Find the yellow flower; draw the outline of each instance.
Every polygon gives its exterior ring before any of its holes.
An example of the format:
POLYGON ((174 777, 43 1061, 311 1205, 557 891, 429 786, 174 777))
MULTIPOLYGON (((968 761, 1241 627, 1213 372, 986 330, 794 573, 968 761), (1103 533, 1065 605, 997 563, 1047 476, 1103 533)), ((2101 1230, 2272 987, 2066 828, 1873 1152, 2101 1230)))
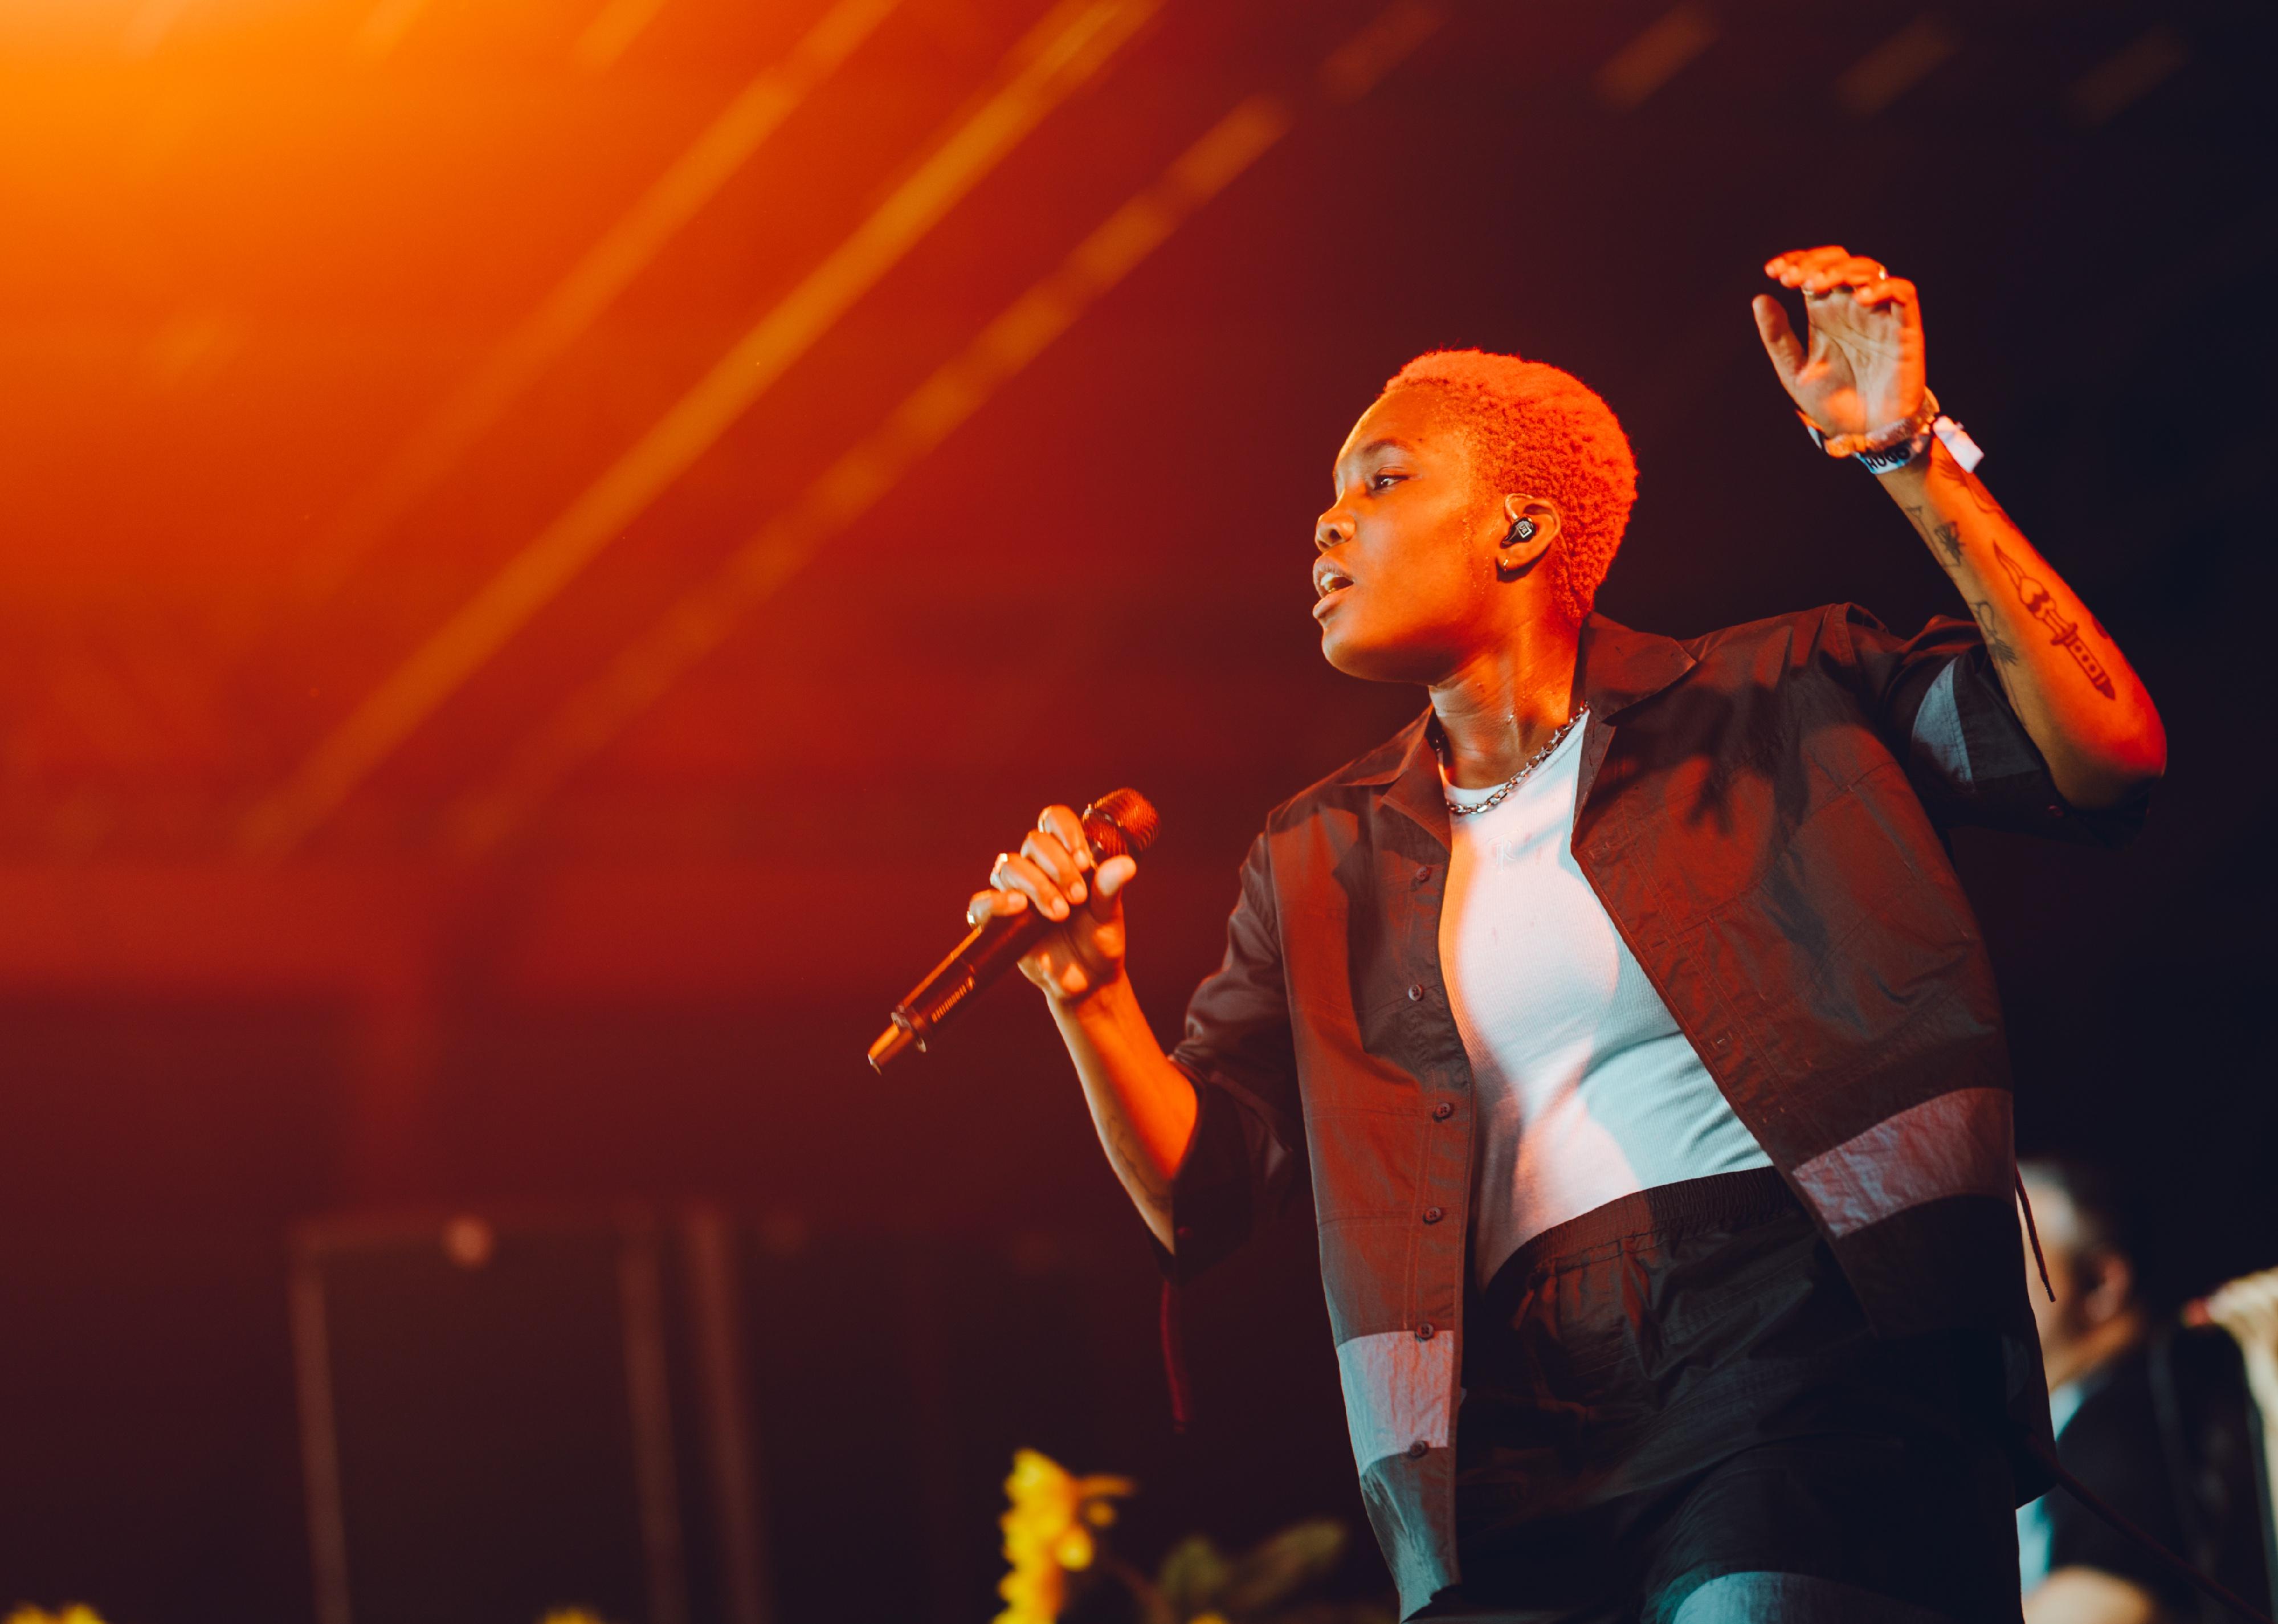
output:
POLYGON ((1112 1523, 1115 1513, 1109 1498, 1135 1491, 1128 1479, 1105 1475, 1075 1476, 1039 1452, 1023 1449, 1015 1452, 1013 1467, 1005 1484, 1011 1507, 998 1520, 1004 1534, 1003 1552, 1013 1568, 999 1585, 999 1594, 1009 1605, 994 1624, 1053 1624, 1066 1603, 1066 1573, 1089 1568, 1096 1555, 1096 1541, 1090 1528, 1112 1523))
POLYGON ((66 1605, 60 1613, 51 1613, 35 1607, 27 1606, 19 1608, 7 1616, 4 1624, 104 1624, 94 1610, 82 1604, 66 1605))

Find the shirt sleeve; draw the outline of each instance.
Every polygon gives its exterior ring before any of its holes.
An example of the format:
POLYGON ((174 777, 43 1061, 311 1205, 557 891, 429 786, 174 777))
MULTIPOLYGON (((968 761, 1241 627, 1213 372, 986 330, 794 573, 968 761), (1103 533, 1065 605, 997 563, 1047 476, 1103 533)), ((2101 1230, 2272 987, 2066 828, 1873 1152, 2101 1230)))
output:
POLYGON ((2122 846, 2140 831, 2149 801, 2149 785, 2111 808, 2083 808, 2069 804, 2057 789, 2041 754, 2000 689, 1981 633, 1972 623, 1946 616, 1934 618, 1915 636, 1902 640, 1862 609, 1845 604, 1837 613, 1876 726, 1905 768, 1919 798, 1939 827, 1980 826, 2106 846, 2122 846))
POLYGON ((1228 922, 1227 953, 1219 969, 1200 984, 1189 1005, 1183 1038, 1169 1057, 1196 1088, 1199 1113, 1173 1187, 1172 1220, 1176 1252, 1158 1252, 1164 1272, 1174 1280, 1187 1279, 1235 1250, 1258 1223, 1280 1209, 1294 1185, 1303 1145, 1293 1046, 1267 839, 1259 836, 1243 864, 1240 897, 1228 922))

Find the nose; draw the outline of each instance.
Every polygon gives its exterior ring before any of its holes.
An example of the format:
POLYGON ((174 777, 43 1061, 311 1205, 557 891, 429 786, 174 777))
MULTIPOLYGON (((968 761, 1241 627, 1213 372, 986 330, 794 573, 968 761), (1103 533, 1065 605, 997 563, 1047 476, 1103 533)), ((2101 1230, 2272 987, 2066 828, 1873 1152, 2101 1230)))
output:
POLYGON ((1353 528, 1350 517, 1335 508, 1323 513, 1316 521, 1315 540, 1317 549, 1325 552, 1330 548, 1352 539, 1353 528))

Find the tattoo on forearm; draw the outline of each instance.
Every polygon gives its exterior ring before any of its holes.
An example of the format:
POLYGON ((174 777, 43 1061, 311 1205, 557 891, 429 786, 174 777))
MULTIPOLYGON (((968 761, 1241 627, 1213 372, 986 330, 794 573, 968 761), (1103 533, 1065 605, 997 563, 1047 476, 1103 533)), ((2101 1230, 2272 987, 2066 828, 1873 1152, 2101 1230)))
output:
POLYGON ((1934 459, 1931 471, 1961 488, 1980 511, 2000 518, 2014 526, 2003 508, 1972 474, 1949 457, 1934 459))
MULTIPOLYGON (((2082 637, 2077 623, 2064 617, 2045 586, 2031 576, 1997 544, 1993 549, 1996 560, 2009 578, 2025 610, 2050 632, 2052 644, 2067 649, 2097 691, 2108 700, 2117 697, 2113 681, 2082 637)), ((1989 652, 1995 649, 1995 640, 1988 632, 1989 652)))
MULTIPOLYGON (((2082 635, 2078 623, 2067 617, 2045 584, 2030 575, 1997 541, 1991 546, 1994 557, 2013 586, 2026 612, 2048 631, 2052 645, 2066 648, 2096 691, 2108 700, 2116 698, 2115 685, 2082 635)), ((1959 524, 1945 519, 1926 505, 1907 505, 1905 509, 1919 531, 1950 568, 1961 565, 1963 551, 1959 524)), ((1971 474, 1949 457, 1934 457, 1930 471, 1964 493, 1978 510, 2016 529, 2003 508, 1971 474)), ((2019 653, 2002 635, 1990 601, 1972 600, 1970 609, 2006 688, 2007 682, 2007 668, 2019 663, 2019 653)), ((2098 636, 2108 644, 2112 640, 2101 624, 2091 615, 2087 617, 2098 636)))
POLYGON ((1168 1217, 1171 1208, 1169 1184, 1157 1175, 1148 1156, 1128 1124, 1111 1118, 1107 1126, 1107 1143, 1110 1155, 1128 1188, 1152 1211, 1168 1217))
POLYGON ((1949 565, 1957 566, 1961 563, 1962 552, 1959 526, 1950 522, 1941 522, 1930 526, 1927 532, 1930 540, 1949 565))
POLYGON ((2001 636, 1992 606, 1989 601, 1978 600, 1970 604, 1973 616, 1979 626, 1989 654, 1998 665, 2006 667, 2015 663, 2020 659, 2014 648, 2001 636))
POLYGON ((1907 505, 1904 508, 1917 529, 1949 566, 1958 566, 1961 561, 1962 552, 1959 526, 1953 523, 1941 521, 1933 511, 1922 505, 1907 505))

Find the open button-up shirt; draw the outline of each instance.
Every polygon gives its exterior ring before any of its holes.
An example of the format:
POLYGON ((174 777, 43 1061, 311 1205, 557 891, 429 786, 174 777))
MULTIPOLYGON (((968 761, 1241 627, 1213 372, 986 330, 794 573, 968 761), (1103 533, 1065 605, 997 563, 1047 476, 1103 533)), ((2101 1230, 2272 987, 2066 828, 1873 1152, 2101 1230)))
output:
MULTIPOLYGON (((1974 823, 2109 843, 2132 830, 2142 809, 2087 814, 2067 806, 1997 685, 1976 628, 1945 618, 1903 640, 1853 606, 1836 606, 1676 641, 1591 617, 1580 646, 1587 704, 1571 851, 1611 920, 1736 1112, 1813 1216, 1881 1336, 1974 1325, 2002 1334, 2016 1423, 2046 1436, 2045 1395, 2018 1258, 2008 1066, 1991 969, 1940 830, 1974 823)), ((1474 1145, 1473 1080, 1442 978, 1436 944, 1450 838, 1428 711, 1389 741, 1274 810, 1246 858, 1223 966, 1195 993, 1173 1060, 1196 1085, 1201 1110, 1173 1193, 1174 1278, 1228 1252, 1310 1167, 1324 1281, 1361 1487, 1409 1615, 1456 1580, 1453 1452, 1474 1145)))

